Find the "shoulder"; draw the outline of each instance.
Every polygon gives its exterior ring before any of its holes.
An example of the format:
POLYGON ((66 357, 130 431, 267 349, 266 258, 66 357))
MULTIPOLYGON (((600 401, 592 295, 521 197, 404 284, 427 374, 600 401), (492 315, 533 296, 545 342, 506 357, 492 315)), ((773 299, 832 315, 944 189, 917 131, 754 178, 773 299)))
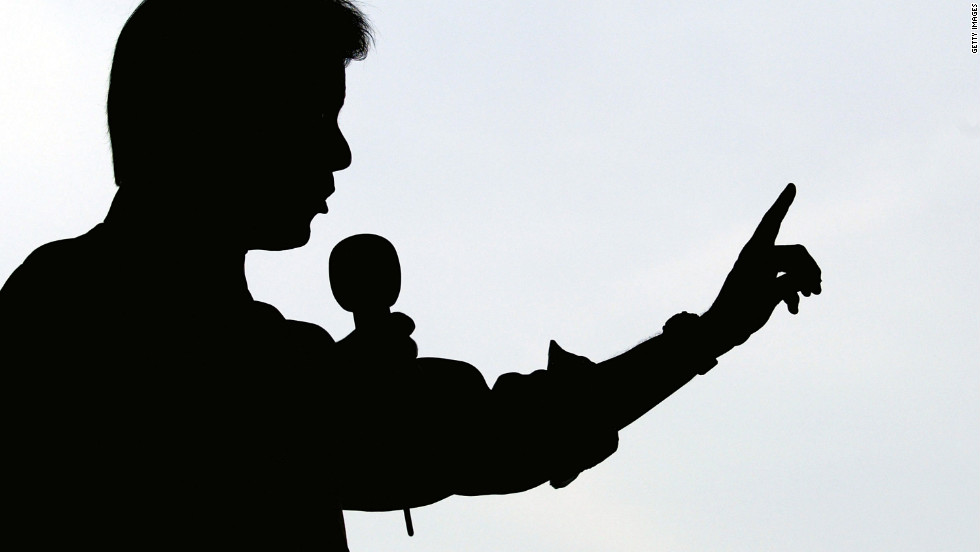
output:
POLYGON ((94 262, 104 248, 99 246, 101 232, 98 226, 87 233, 77 237, 50 242, 35 249, 12 274, 0 289, 0 313, 28 303, 36 306, 44 302, 59 301, 78 296, 76 292, 79 286, 86 286, 99 279, 91 273, 92 268, 101 264, 94 262))
POLYGON ((27 272, 33 275, 48 275, 52 272, 63 272, 71 267, 100 254, 104 253, 105 233, 100 223, 87 232, 76 237, 58 240, 42 245, 29 254, 17 271, 27 272))
POLYGON ((36 270, 59 267, 85 259, 104 251, 105 232, 101 223, 87 232, 76 237, 58 240, 42 245, 36 249, 25 259, 23 266, 31 267, 36 270))

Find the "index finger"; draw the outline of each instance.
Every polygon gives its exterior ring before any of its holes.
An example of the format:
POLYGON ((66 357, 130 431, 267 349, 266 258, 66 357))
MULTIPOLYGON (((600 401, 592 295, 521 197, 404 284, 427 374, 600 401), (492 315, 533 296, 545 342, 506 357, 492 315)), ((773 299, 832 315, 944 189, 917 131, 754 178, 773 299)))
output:
POLYGON ((790 206, 795 198, 796 188, 794 184, 789 183, 763 217, 759 225, 750 239, 747 245, 773 245, 779 231, 781 223, 787 213, 790 206))

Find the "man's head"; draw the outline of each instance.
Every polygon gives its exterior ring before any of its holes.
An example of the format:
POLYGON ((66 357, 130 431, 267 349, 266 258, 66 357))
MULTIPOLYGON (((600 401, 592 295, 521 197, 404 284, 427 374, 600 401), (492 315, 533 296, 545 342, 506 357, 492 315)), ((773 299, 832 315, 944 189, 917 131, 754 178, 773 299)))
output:
POLYGON ((344 97, 344 68, 351 59, 364 59, 370 42, 370 31, 362 14, 347 0, 145 0, 136 10, 121 32, 113 59, 108 100, 108 116, 117 184, 129 194, 161 198, 161 204, 214 218, 215 222, 232 228, 231 232, 247 249, 286 249, 305 244, 309 237, 309 224, 316 212, 325 212, 324 200, 333 190, 333 173, 350 165, 350 150, 336 122, 344 97))

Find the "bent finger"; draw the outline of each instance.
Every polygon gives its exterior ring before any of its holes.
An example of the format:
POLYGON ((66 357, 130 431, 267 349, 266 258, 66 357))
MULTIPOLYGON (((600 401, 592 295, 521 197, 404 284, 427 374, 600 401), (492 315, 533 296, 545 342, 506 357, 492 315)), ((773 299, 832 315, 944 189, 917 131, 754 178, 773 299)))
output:
POLYGON ((804 246, 797 244, 787 245, 774 246, 772 256, 773 269, 779 272, 791 273, 793 277, 800 285, 799 291, 816 294, 821 292, 820 284, 822 280, 821 270, 819 266, 804 246))
POLYGON ((391 344, 392 346, 389 352, 394 355, 394 357, 402 361, 414 359, 418 357, 418 347, 416 342, 410 337, 406 337, 391 344))
POLYGON ((790 313, 796 315, 799 311, 800 298, 798 292, 799 287, 794 278, 788 275, 784 275, 777 278, 776 292, 780 301, 785 302, 790 313))
POLYGON ((395 312, 390 315, 388 319, 388 328, 392 333, 400 335, 411 335, 414 331, 416 327, 414 321, 406 314, 399 312, 395 312))

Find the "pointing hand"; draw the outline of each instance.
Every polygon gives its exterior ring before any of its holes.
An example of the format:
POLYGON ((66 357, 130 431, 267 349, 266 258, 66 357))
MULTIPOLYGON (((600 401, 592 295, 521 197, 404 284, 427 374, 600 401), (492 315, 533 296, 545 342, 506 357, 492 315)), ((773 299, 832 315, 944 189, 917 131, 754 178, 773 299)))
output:
POLYGON ((800 294, 806 297, 821 293, 821 270, 803 245, 776 245, 775 241, 781 224, 795 196, 796 190, 794 184, 789 184, 764 216, 757 228, 742 250, 713 305, 702 317, 711 340, 718 345, 715 352, 719 355, 744 342, 767 322, 776 306, 781 302, 785 302, 789 311, 796 315, 799 310, 800 294))

